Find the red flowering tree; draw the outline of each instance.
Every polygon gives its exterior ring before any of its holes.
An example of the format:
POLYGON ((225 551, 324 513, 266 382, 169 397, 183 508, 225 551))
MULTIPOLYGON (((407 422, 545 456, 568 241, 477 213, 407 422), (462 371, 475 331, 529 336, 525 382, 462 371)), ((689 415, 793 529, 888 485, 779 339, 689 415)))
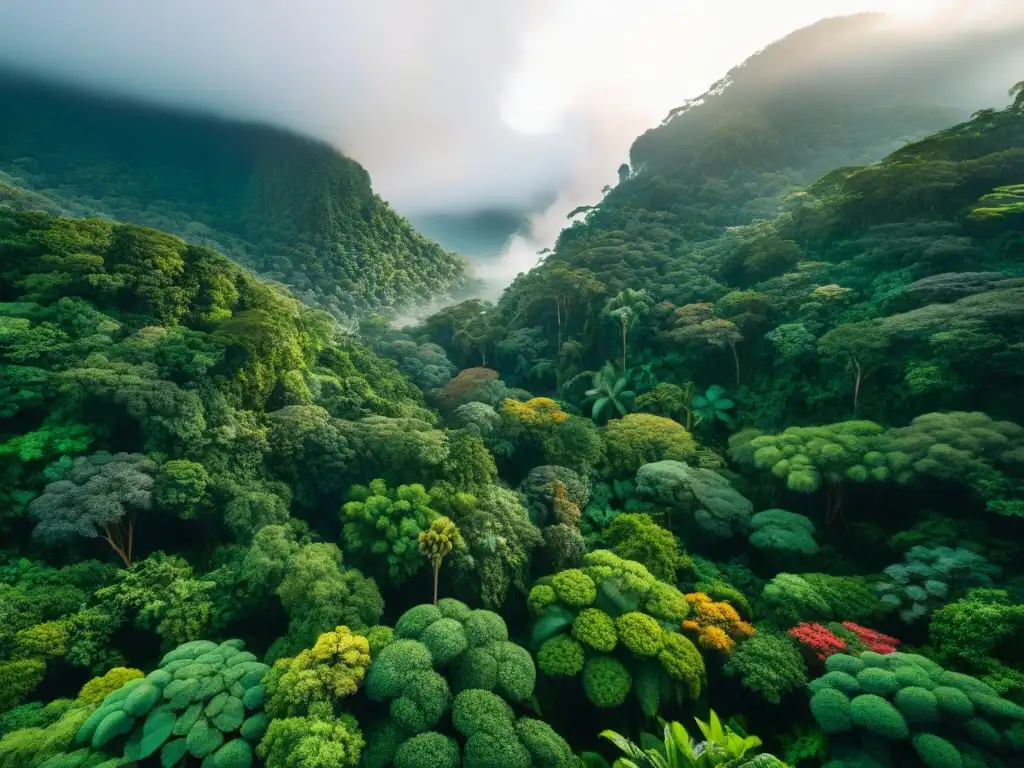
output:
POLYGON ((855 634, 860 642, 869 650, 884 655, 894 653, 901 641, 895 637, 889 636, 872 629, 861 626, 853 622, 846 621, 841 623, 845 629, 855 634))
POLYGON ((847 648, 845 641, 827 628, 819 624, 804 622, 788 630, 787 634, 794 638, 807 651, 814 655, 818 660, 823 661, 833 654, 844 652, 847 648))

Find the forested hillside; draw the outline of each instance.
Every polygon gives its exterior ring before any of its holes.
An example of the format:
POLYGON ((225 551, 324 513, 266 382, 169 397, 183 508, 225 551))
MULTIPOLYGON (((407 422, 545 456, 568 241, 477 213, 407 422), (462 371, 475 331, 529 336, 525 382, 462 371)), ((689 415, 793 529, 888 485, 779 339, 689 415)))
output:
MULTIPOLYGON (((609 360, 628 370, 629 389, 643 392, 660 382, 681 386, 694 379, 701 391, 714 384, 729 388, 742 423, 773 429, 857 415, 896 423, 926 409, 955 408, 969 401, 1001 417, 1024 420, 1015 387, 1020 387, 1022 239, 1018 224, 1024 122, 1019 95, 1006 110, 982 110, 965 122, 904 146, 874 166, 837 168, 806 187, 788 187, 770 200, 781 212, 758 219, 744 207, 779 172, 762 169, 791 161, 811 168, 818 159, 812 151, 803 162, 782 146, 785 159, 751 168, 710 172, 692 167, 719 137, 696 138, 679 130, 676 145, 669 143, 678 117, 636 141, 634 157, 652 157, 584 217, 564 230, 542 266, 518 278, 491 310, 476 302, 453 306, 427 320, 418 337, 441 344, 457 364, 480 365, 487 354, 505 378, 531 390, 546 390, 579 404, 592 372, 609 360), (650 149, 657 141, 676 151, 657 163, 650 149)), ((794 121, 821 117, 808 106, 791 114, 794 121)), ((722 161, 733 164, 738 154, 728 151, 722 161)))
POLYGON ((14 184, 49 197, 71 216, 102 216, 164 229, 197 244, 215 247, 258 273, 288 285, 306 302, 337 315, 400 308, 434 298, 462 285, 465 266, 461 258, 419 235, 372 190, 369 175, 360 165, 326 145, 273 128, 228 121, 96 95, 0 72, 0 169, 14 184))
POLYGON ((516 280, 496 305, 465 301, 401 331, 378 313, 362 317, 359 336, 206 246, 136 225, 60 216, 65 198, 0 183, 0 768, 1015 768, 1024 762, 1024 232, 1024 82, 1012 88, 1007 109, 987 109, 896 148, 875 164, 848 164, 893 142, 893 126, 918 133, 947 112, 910 103, 855 117, 856 89, 836 123, 819 110, 829 89, 783 108, 769 97, 741 127, 708 129, 765 82, 738 69, 727 86, 640 138, 618 186, 563 234, 543 265, 516 280))

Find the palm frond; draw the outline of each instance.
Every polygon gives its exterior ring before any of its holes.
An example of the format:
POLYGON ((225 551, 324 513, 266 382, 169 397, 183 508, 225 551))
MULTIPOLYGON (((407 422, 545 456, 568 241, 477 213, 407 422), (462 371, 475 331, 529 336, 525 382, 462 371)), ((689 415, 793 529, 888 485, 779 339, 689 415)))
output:
POLYGON ((631 766, 636 766, 637 763, 643 765, 647 763, 648 757, 647 753, 630 740, 615 731, 609 730, 600 732, 599 736, 610 741, 621 751, 628 757, 624 759, 620 758, 623 763, 627 763, 631 766))

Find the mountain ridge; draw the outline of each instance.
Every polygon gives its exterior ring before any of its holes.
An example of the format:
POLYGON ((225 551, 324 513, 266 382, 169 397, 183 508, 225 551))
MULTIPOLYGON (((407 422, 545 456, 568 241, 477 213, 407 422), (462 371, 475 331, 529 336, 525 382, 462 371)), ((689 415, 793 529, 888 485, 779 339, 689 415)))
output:
POLYGON ((418 234, 374 192, 366 169, 323 142, 271 126, 145 104, 137 100, 77 88, 21 73, 0 72, 0 167, 20 186, 52 198, 75 215, 103 215, 119 220, 164 229, 195 243, 213 246, 245 265, 288 286, 307 303, 322 307, 337 316, 386 311, 426 302, 464 285, 467 274, 465 260, 418 234))

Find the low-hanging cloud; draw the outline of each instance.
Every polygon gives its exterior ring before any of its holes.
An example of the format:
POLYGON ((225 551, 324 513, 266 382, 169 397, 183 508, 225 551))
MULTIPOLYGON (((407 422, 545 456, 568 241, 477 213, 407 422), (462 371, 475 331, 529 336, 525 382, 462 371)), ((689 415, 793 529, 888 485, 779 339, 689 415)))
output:
POLYGON ((484 205, 531 207, 539 192, 558 188, 573 146, 560 135, 524 135, 503 122, 500 112, 501 93, 518 57, 521 36, 543 16, 550 0, 377 0, 373 2, 320 0, 19 0, 0 4, 0 60, 79 83, 167 104, 199 108, 225 116, 268 122, 326 140, 357 159, 370 170, 377 188, 403 210, 476 208, 484 205))
POLYGON ((81 83, 166 104, 194 107, 231 117, 268 122, 326 140, 368 167, 378 191, 406 215, 500 209, 534 212, 531 233, 512 239, 505 257, 491 265, 488 275, 499 285, 536 261, 536 249, 550 244, 572 207, 594 202, 626 156, 632 139, 685 99, 697 95, 733 65, 793 29, 827 16, 879 10, 900 12, 906 25, 922 23, 908 12, 944 7, 943 34, 1022 16, 1021 0, 777 0, 773 3, 731 0, 416 0, 14 0, 0 4, 0 61, 81 83))

